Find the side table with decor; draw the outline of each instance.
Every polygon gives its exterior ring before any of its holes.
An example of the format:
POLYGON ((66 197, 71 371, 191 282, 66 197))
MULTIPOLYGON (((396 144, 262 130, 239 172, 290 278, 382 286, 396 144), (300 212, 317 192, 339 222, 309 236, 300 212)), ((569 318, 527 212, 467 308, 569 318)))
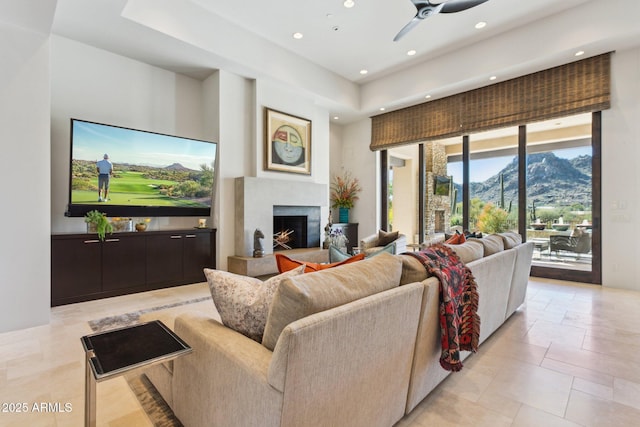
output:
POLYGON ((352 255, 354 255, 353 250, 354 247, 358 247, 359 243, 358 236, 358 223, 335 223, 331 225, 331 232, 334 233, 338 232, 345 236, 347 240, 346 245, 347 252, 352 255))

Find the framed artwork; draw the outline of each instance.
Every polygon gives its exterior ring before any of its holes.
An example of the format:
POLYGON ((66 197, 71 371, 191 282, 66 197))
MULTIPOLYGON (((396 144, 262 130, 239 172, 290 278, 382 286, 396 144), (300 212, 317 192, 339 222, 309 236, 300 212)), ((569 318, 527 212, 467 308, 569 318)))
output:
POLYGON ((271 109, 265 107, 265 169, 270 170, 310 175, 311 171, 311 121, 271 109))

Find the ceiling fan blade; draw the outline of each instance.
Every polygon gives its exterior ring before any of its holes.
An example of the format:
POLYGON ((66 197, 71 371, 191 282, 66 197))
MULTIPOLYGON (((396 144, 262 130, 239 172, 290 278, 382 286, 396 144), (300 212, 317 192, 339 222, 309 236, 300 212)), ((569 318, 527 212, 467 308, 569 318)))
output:
POLYGON ((456 1, 452 1, 445 3, 440 11, 442 13, 453 13, 463 11, 479 5, 489 0, 458 0, 456 1))
POLYGON ((403 37, 421 21, 424 19, 417 17, 419 16, 415 16, 409 23, 404 26, 394 38, 393 40, 394 42, 399 40, 403 37))

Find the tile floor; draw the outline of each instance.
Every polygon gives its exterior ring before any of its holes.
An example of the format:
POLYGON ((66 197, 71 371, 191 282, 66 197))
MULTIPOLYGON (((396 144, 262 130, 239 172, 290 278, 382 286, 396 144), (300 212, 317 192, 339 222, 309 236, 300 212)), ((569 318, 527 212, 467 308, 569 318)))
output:
MULTIPOLYGON (((640 415, 640 293, 550 280, 531 279, 525 304, 472 356, 465 361, 465 367, 461 372, 451 375, 410 414, 398 423, 395 427, 464 426, 636 426, 640 415)), ((86 321, 192 299, 209 295, 206 283, 52 308, 50 325, 0 334, 0 426, 83 426, 84 375, 83 352, 79 338, 91 332, 86 321)), ((114 379, 98 384, 98 426, 151 426, 124 379, 114 379)))

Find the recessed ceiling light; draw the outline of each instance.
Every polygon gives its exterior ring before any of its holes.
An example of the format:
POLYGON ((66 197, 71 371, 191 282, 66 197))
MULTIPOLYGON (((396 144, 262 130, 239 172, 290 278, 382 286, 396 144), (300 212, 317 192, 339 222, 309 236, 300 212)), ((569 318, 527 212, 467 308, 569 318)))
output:
POLYGON ((294 32, 296 33, 292 33, 294 34, 292 35, 294 39, 298 39, 298 40, 303 38, 303 34, 299 32, 294 32))
POLYGON ((333 119, 335 120, 339 120, 339 116, 334 116, 333 119))
POLYGON ((355 2, 352 0, 345 0, 343 4, 345 8, 351 8, 355 6, 355 2))
POLYGON ((430 99, 431 97, 431 95, 429 94, 425 96, 425 99, 430 99))
POLYGON ((585 52, 581 50, 579 52, 578 50, 575 54, 575 56, 580 56, 584 55, 585 52))
POLYGON ((497 79, 497 76, 493 75, 495 76, 492 76, 488 79, 492 81, 497 79))
POLYGON ((409 56, 413 56, 417 53, 416 50, 412 49, 408 51, 407 50, 407 55, 409 56))
POLYGON ((475 26, 476 29, 481 29, 485 27, 486 27, 487 23, 483 21, 481 21, 475 24, 475 26))
POLYGON ((380 107, 379 110, 381 111, 385 111, 385 108, 384 107, 380 107))
POLYGON ((365 69, 361 69, 363 70, 360 70, 360 74, 362 75, 366 75, 368 72, 369 71, 365 69))

